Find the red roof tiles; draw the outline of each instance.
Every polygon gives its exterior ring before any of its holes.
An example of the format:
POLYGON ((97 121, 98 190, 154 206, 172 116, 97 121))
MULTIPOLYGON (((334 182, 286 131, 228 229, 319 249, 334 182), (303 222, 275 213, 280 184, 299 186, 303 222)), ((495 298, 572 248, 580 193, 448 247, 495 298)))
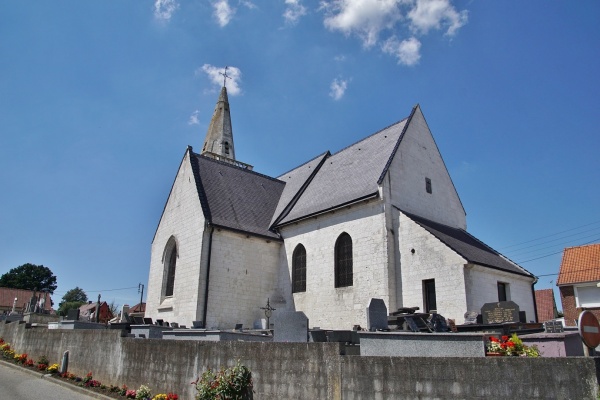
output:
POLYGON ((565 248, 556 285, 568 285, 578 283, 600 281, 600 243, 583 246, 565 248))
POLYGON ((538 322, 544 322, 555 318, 554 309, 555 311, 555 301, 554 296, 553 289, 547 289, 535 290, 536 309, 537 309, 538 322))

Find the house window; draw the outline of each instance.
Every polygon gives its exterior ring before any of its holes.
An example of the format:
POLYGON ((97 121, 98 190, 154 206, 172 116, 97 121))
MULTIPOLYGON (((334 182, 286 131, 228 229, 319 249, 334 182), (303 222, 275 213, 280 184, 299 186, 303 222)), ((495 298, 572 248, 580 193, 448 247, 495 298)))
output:
POLYGON ((498 297, 498 301, 506 301, 510 300, 509 289, 509 284, 507 283, 501 282, 497 282, 498 297))
POLYGON ((429 279, 427 280, 423 280, 423 290, 424 306, 425 312, 429 312, 433 310, 437 310, 436 298, 435 283, 435 279, 429 279))
POLYGON ((429 178, 425 178, 426 188, 426 192, 431 194, 432 192, 432 188, 431 179, 429 178))
POLYGON ((174 239, 172 238, 167 245, 167 250, 165 259, 164 280, 164 286, 163 296, 168 297, 173 296, 174 292, 174 285, 176 270, 176 264, 178 255, 177 252, 177 247, 174 239))
POLYGON ((293 293, 306 291, 306 251, 303 245, 299 244, 295 249, 292 256, 292 291, 293 293))
POLYGON ((352 244, 352 240, 349 234, 343 232, 336 241, 335 246, 335 287, 345 287, 353 285, 353 267, 352 244))
POLYGON ((591 286, 576 286, 574 291, 576 302, 576 307, 586 307, 584 308, 600 307, 600 289, 595 285, 591 286))

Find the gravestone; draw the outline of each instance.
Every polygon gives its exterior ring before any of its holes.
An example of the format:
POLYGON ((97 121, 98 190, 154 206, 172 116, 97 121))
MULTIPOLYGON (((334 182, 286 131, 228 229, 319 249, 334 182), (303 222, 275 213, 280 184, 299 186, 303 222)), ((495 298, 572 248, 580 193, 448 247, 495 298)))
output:
POLYGON ((546 333, 560 333, 564 332, 564 328, 562 322, 560 321, 546 321, 544 324, 546 333))
POLYGON ((192 325, 194 329, 198 329, 203 328, 203 321, 201 321, 195 320, 197 321, 192 321, 192 325))
POLYGON ((120 315, 120 319, 119 322, 129 322, 129 312, 130 308, 129 305, 126 304, 122 306, 122 307, 120 315))
POLYGON ((143 320, 144 324, 152 325, 153 323, 153 322, 152 318, 144 317, 143 320))
POLYGON ((382 299, 372 298, 371 299, 368 306, 366 310, 367 314, 367 328, 369 331, 384 330, 388 330, 388 312, 385 303, 382 299))
POLYGON ((464 320, 464 325, 477 324, 477 318, 479 314, 478 312, 472 311, 468 311, 464 314, 465 322, 464 320))
POLYGON ((139 325, 143 325, 144 323, 144 318, 139 316, 133 316, 133 323, 139 325))
POLYGON ((274 321, 274 331, 273 342, 308 342, 308 330, 309 322, 307 317, 303 312, 281 311, 276 314, 274 321))
POLYGON ((79 320, 80 310, 78 309, 69 309, 67 313, 67 320, 70 320, 75 321, 79 320))
POLYGON ((503 302, 488 303, 484 304, 481 310, 483 324, 516 323, 520 321, 519 316, 519 307, 514 301, 501 301, 503 302))

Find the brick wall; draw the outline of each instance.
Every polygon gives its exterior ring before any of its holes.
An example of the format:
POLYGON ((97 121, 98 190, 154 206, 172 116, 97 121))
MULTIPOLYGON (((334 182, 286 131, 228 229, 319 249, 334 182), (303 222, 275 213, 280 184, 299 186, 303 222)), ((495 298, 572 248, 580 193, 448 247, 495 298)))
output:
POLYGON ((559 288, 565 321, 565 326, 577 326, 579 315, 582 311, 586 310, 592 312, 600 321, 600 308, 595 307, 591 308, 587 307, 585 308, 577 307, 576 302, 574 290, 573 286, 560 286, 559 288))

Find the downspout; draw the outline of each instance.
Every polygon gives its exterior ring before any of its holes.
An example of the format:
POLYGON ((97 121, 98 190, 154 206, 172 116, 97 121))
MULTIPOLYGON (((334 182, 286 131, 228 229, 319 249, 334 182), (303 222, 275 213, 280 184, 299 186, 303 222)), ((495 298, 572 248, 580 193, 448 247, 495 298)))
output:
POLYGON ((207 270, 206 274, 205 293, 204 299, 203 320, 203 327, 206 328, 207 324, 206 318, 207 318, 208 303, 209 287, 209 283, 210 269, 211 261, 212 241, 214 228, 211 224, 210 229, 208 248, 208 253, 207 270))
MULTIPOLYGON (((535 321, 538 322, 537 306, 535 292, 534 285, 538 282, 538 278, 536 277, 534 277, 534 281, 532 282, 531 287, 533 299, 534 311, 535 321)), ((553 295, 554 297, 554 292, 553 295)))

